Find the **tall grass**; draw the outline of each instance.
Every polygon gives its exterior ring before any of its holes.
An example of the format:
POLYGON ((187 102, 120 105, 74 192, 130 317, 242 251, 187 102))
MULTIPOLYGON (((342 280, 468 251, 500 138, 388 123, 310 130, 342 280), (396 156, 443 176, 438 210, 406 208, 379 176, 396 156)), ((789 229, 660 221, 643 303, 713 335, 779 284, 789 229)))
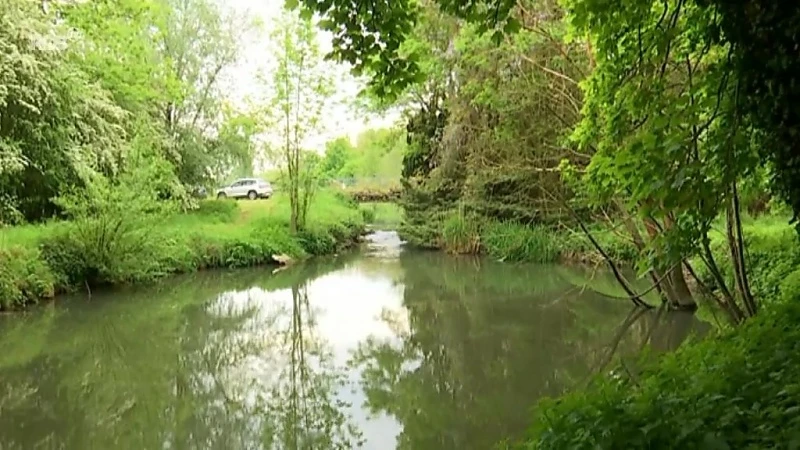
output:
POLYGON ((494 258, 505 261, 526 261, 538 263, 549 263, 559 261, 562 247, 560 238, 554 231, 544 226, 538 225, 528 226, 513 222, 507 222, 491 221, 484 226, 482 234, 482 242, 486 252, 494 258))
MULTIPOLYGON (((450 253, 461 254, 485 254, 502 261, 545 263, 557 262, 561 260, 596 262, 602 260, 589 240, 583 233, 559 230, 543 225, 527 225, 512 221, 499 221, 459 212, 448 214, 442 221, 440 226, 438 247, 450 253)), ((621 237, 602 229, 592 231, 594 237, 611 257, 618 261, 629 262, 635 261, 638 256, 638 251, 634 245, 621 237)))
POLYGON ((476 254, 481 252, 481 221, 475 216, 468 215, 460 211, 445 218, 442 224, 441 233, 442 245, 445 250, 451 253, 462 254, 476 254))

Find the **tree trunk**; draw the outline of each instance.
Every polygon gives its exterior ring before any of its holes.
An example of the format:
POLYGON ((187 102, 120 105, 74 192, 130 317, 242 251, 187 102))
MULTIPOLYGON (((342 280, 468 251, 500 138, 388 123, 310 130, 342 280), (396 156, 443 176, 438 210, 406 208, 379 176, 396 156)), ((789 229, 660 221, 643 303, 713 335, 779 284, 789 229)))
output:
POLYGON ((739 200, 735 182, 732 182, 732 198, 727 210, 727 214, 726 227, 729 250, 731 254, 733 271, 735 279, 737 291, 743 303, 749 317, 756 315, 757 310, 755 302, 751 292, 747 275, 744 254, 744 246, 741 223, 739 200))
POLYGON ((671 303, 671 307, 683 310, 693 310, 697 308, 697 305, 685 279, 683 268, 683 263, 677 264, 668 272, 668 285, 669 283, 673 295, 671 303))
MULTIPOLYGON (((682 268, 682 261, 665 270, 666 282, 663 292, 667 299, 669 306, 673 309, 692 310, 697 308, 696 303, 685 279, 682 268)), ((649 218, 645 220, 645 227, 651 239, 655 239, 660 232, 660 228, 654 219, 649 218)), ((668 214, 664 220, 664 229, 670 229, 674 223, 668 214)))
POLYGON ((701 241, 703 252, 703 262, 709 270, 723 295, 724 303, 730 314, 734 317, 736 322, 740 323, 745 316, 743 312, 739 307, 735 299, 729 289, 711 251, 707 233, 701 237, 701 241))
MULTIPOLYGON (((644 252, 646 244, 641 234, 639 229, 631 216, 621 201, 615 199, 615 204, 621 213, 623 222, 632 238, 635 246, 636 246, 640 253, 644 252)), ((649 276, 655 287, 663 303, 668 301, 668 297, 659 281, 663 277, 655 270, 649 271, 649 276)))

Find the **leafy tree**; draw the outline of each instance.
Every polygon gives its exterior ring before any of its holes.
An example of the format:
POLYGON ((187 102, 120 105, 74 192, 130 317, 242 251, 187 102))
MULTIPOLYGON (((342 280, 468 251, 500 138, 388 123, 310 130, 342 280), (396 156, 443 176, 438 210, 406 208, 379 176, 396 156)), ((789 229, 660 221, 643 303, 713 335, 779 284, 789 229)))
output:
POLYGON ((218 129, 216 138, 210 140, 206 166, 213 174, 213 179, 220 180, 249 176, 253 173, 253 163, 257 154, 255 136, 263 132, 263 122, 258 116, 258 111, 238 111, 227 105, 223 105, 222 112, 222 122, 218 129))
POLYGON ((355 175, 348 163, 355 157, 354 152, 355 150, 348 138, 341 137, 326 143, 326 147, 321 167, 321 170, 325 177, 330 178, 347 178, 355 175), (349 170, 344 170, 346 166, 349 170))
POLYGON ((183 183, 195 183, 208 181, 211 173, 219 173, 219 170, 206 170, 210 166, 219 165, 219 143, 208 142, 207 135, 220 126, 219 119, 227 114, 221 101, 220 83, 222 74, 239 59, 242 37, 258 25, 250 19, 224 11, 215 3, 209 0, 165 0, 168 11, 161 33, 160 52, 165 65, 175 83, 167 102, 161 105, 160 110, 164 125, 173 140, 168 152, 170 160, 177 166, 183 183))
POLYGON ((758 0, 731 2, 719 0, 697 0, 698 5, 707 9, 709 14, 717 14, 720 20, 707 23, 705 31, 712 42, 730 46, 730 56, 726 61, 726 65, 736 79, 738 93, 738 114, 761 132, 758 150, 763 159, 774 163, 773 186, 782 198, 789 202, 794 211, 794 221, 800 214, 800 144, 797 138, 800 128, 800 115, 796 107, 800 94, 800 65, 795 47, 800 43, 800 11, 793 3, 758 0))
POLYGON ((287 173, 289 194, 291 207, 290 224, 292 232, 301 231, 305 225, 305 214, 314 190, 304 188, 313 184, 305 181, 315 168, 307 166, 303 148, 306 139, 321 128, 321 117, 326 98, 331 89, 331 80, 318 47, 314 25, 310 19, 296 13, 286 12, 278 20, 272 38, 276 47, 277 67, 273 76, 272 118, 282 141, 282 161, 287 173))
POLYGON ((162 55, 158 43, 162 38, 170 10, 169 6, 159 0, 100 0, 91 2, 78 2, 59 5, 63 19, 77 29, 84 39, 79 55, 75 55, 75 63, 83 67, 85 71, 95 77, 104 88, 111 92, 116 103, 128 111, 150 114, 154 117, 161 114, 159 107, 177 95, 179 81, 172 71, 166 70, 166 60, 162 55))
POLYGON ((83 184, 82 174, 89 170, 111 174, 116 170, 122 153, 124 134, 121 125, 125 119, 125 111, 116 105, 107 91, 93 81, 91 76, 72 63, 84 41, 70 32, 68 25, 54 22, 54 16, 43 13, 34 3, 18 0, 0 2, 0 128, 0 197, 12 204, 6 206, 18 210, 27 220, 36 220, 53 215, 58 210, 50 199, 67 187, 83 184))

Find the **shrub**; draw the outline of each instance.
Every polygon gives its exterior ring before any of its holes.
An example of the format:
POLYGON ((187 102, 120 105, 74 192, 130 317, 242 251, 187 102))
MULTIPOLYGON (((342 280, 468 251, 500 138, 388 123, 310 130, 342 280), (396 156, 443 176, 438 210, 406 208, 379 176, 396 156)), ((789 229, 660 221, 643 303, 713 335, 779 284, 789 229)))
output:
POLYGON ((169 193, 171 174, 169 166, 156 161, 139 168, 135 172, 125 171, 113 180, 97 174, 89 175, 84 189, 67 192, 54 200, 72 221, 68 226, 42 240, 43 256, 65 285, 73 285, 82 281, 92 284, 115 283, 150 280, 169 272, 172 268, 162 266, 159 258, 164 255, 167 242, 153 232, 172 212, 177 210, 178 203, 160 199, 165 193, 169 193))
POLYGON ((800 444, 800 357, 800 292, 795 292, 790 301, 766 311, 743 326, 719 338, 684 347, 665 356, 635 379, 625 376, 601 378, 587 390, 575 392, 555 401, 549 400, 540 403, 534 424, 525 443, 518 445, 522 449, 575 449, 674 448, 678 449, 769 448, 792 448, 800 444))
POLYGON ((334 253, 337 248, 336 240, 327 230, 320 228, 309 228, 298 232, 298 238, 303 248, 308 254, 315 255, 320 255, 334 253))
POLYGON ((368 223, 373 223, 376 217, 376 208, 374 204, 367 205, 363 205, 359 208, 362 215, 363 220, 368 223))
POLYGON ((22 306, 27 303, 37 302, 39 299, 52 297, 55 293, 56 287, 56 280, 51 270, 40 257, 39 252, 34 250, 18 247, 13 247, 6 249, 0 249, 0 310, 14 309, 22 306))
POLYGON ((780 284, 779 288, 780 300, 784 302, 790 301, 798 293, 800 293, 800 268, 797 268, 786 276, 780 284))
POLYGON ((91 284, 109 284, 152 280, 172 270, 162 267, 160 259, 166 252, 164 248, 168 243, 154 234, 154 227, 141 223, 128 223, 123 219, 113 219, 101 218, 80 220, 75 222, 58 233, 44 239, 41 246, 43 257, 64 285, 73 286, 85 281, 91 284))

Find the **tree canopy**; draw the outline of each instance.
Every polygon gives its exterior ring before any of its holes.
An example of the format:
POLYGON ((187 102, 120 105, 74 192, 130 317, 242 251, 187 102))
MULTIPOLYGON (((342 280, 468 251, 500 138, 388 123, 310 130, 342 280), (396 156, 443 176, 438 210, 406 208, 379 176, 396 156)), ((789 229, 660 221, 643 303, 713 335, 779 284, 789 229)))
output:
MULTIPOLYGON (((757 148, 762 159, 774 165, 774 189, 793 205, 796 216, 800 209, 800 151, 796 148, 798 118, 793 106, 798 95, 795 47, 800 39, 800 13, 792 6, 761 0, 734 3, 710 0, 657 2, 650 0, 624 1, 579 0, 566 2, 575 35, 584 35, 590 30, 590 42, 600 45, 591 49, 599 62, 615 56, 610 46, 602 47, 604 42, 628 44, 634 51, 640 41, 614 41, 621 37, 617 23, 627 23, 633 27, 627 34, 649 31, 652 40, 646 49, 653 57, 670 55, 674 31, 680 32, 685 45, 716 59, 717 73, 726 75, 720 95, 736 94, 730 113, 740 129, 750 126, 764 142, 757 148)), ((525 28, 522 19, 527 12, 542 13, 541 7, 509 0, 482 2, 475 0, 438 0, 415 2, 407 0, 381 0, 367 3, 338 0, 299 0, 305 9, 325 17, 321 25, 335 35, 333 56, 372 76, 372 87, 379 96, 398 97, 411 85, 425 78, 420 61, 422 53, 404 44, 415 34, 423 10, 432 4, 441 11, 475 24, 478 34, 490 33, 493 41, 499 44, 506 35, 516 33, 525 28)), ((703 95, 713 103, 715 96, 712 90, 703 95)), ((546 21, 548 16, 540 14, 539 21, 546 21)), ((295 0, 289 6, 300 3, 295 0)))

